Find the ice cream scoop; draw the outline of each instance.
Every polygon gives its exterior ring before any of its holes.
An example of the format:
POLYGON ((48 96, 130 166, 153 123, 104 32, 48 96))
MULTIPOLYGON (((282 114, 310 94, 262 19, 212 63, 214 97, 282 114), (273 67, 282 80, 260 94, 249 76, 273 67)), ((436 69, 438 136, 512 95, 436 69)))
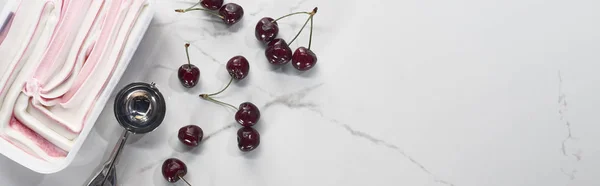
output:
POLYGON ((117 177, 115 174, 115 166, 127 139, 130 134, 142 134, 150 132, 157 128, 162 122, 165 116, 166 108, 164 98, 156 87, 154 83, 149 84, 145 83, 131 83, 119 91, 115 99, 114 110, 115 117, 120 125, 125 129, 122 135, 111 154, 110 158, 106 161, 98 172, 94 176, 88 184, 88 186, 114 186, 117 182, 117 177))

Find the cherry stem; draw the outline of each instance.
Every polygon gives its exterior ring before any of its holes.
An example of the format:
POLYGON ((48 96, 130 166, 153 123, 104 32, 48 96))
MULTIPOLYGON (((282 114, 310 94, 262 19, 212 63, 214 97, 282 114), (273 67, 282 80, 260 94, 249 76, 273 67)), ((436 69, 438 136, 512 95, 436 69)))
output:
POLYGON ((309 42, 308 46, 308 50, 310 50, 312 42, 313 30, 313 21, 314 17, 311 17, 310 21, 311 21, 310 31, 309 42))
POLYGON ((213 98, 208 95, 204 94, 201 94, 200 97, 206 100, 211 101, 215 103, 228 106, 234 109, 235 110, 239 109, 238 108, 230 104, 223 102, 217 100, 213 98))
POLYGON ((306 21, 300 30, 296 35, 290 42, 288 45, 288 46, 292 46, 291 45, 297 38, 301 33, 307 24, 312 18, 312 14, 306 21))
POLYGON ((191 44, 187 43, 185 45, 186 54, 188 63, 188 68, 191 68, 191 65, 189 53, 188 49, 190 45, 191 44))
POLYGON ((232 75, 231 78, 228 84, 221 90, 215 93, 209 94, 206 96, 214 96, 219 94, 226 90, 230 85, 232 82, 234 78, 233 77, 232 75))
POLYGON ((189 8, 187 9, 176 9, 175 12, 184 13, 189 11, 198 10, 204 11, 218 17, 222 19, 224 19, 224 17, 210 10, 202 8, 189 8))
POLYGON ((199 2, 188 8, 186 9, 190 9, 195 7, 200 4, 200 0, 199 2))
POLYGON ((189 186, 191 186, 191 184, 181 176, 177 176, 182 180, 189 186))
POLYGON ((226 90, 231 84, 233 81, 233 76, 231 76, 231 78, 229 82, 224 88, 219 91, 215 93, 209 94, 200 94, 199 96, 204 99, 210 101, 223 105, 226 105, 232 107, 235 111, 238 108, 230 104, 223 102, 217 100, 211 97, 219 94, 226 90))
MULTIPOLYGON (((318 9, 319 8, 315 7, 312 12, 309 13, 310 16, 309 17, 305 22, 301 29, 300 30, 293 39, 289 42, 288 46, 290 46, 297 38, 302 32, 308 23, 308 22, 312 20, 313 17, 316 13, 318 9)), ((312 29, 312 21, 311 23, 311 31, 312 29)), ((310 43, 310 40, 309 41, 310 43)))
POLYGON ((288 14, 276 19, 270 22, 272 23, 277 22, 277 21, 287 17, 299 14, 309 14, 310 16, 311 12, 297 12, 289 14, 288 14))

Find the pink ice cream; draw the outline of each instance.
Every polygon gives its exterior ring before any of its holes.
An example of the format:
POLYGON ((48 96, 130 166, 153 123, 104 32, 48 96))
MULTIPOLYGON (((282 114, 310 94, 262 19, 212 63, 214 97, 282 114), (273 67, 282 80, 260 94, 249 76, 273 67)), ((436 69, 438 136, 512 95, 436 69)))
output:
POLYGON ((21 1, 8 21, 4 21, 0 31, 0 66, 7 67, 0 70, 0 140, 6 140, 34 156, 50 161, 65 157, 80 133, 86 120, 98 98, 111 78, 120 58, 130 33, 140 13, 147 4, 147 0, 42 0, 38 1, 21 1))

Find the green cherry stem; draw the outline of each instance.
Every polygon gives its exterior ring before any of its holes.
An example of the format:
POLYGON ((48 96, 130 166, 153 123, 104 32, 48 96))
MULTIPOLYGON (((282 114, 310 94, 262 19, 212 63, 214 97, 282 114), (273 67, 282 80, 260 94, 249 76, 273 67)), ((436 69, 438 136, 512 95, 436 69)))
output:
POLYGON ((189 8, 187 9, 176 9, 175 12, 183 13, 191 11, 198 10, 204 11, 218 17, 222 19, 224 19, 224 17, 220 15, 219 14, 207 9, 201 8, 189 8))
POLYGON ((191 67, 190 57, 189 55, 189 51, 188 49, 190 45, 190 43, 186 43, 185 45, 185 49, 188 63, 188 67, 191 67))
MULTIPOLYGON (((291 45, 297 38, 302 32, 304 28, 305 28, 309 21, 312 20, 313 16, 317 13, 318 8, 316 7, 315 7, 312 12, 309 13, 310 16, 309 17, 305 22, 301 29, 300 30, 293 39, 289 42, 288 46, 292 46, 291 45)), ((312 29, 312 26, 311 27, 312 29)))
POLYGON ((181 176, 178 176, 179 178, 185 182, 188 186, 192 186, 190 183, 181 176))
POLYGON ((217 100, 211 97, 219 94, 226 90, 231 84, 233 81, 233 76, 231 76, 231 78, 229 82, 224 88, 219 91, 215 93, 209 94, 200 94, 199 96, 204 99, 215 103, 228 106, 234 109, 235 111, 238 108, 230 104, 223 102, 217 100))
POLYGON ((233 77, 232 75, 231 78, 228 84, 221 90, 215 93, 209 94, 206 96, 214 96, 219 94, 226 90, 231 84, 234 78, 233 77))
POLYGON ((289 14, 288 14, 276 19, 270 22, 272 23, 276 22, 284 18, 295 15, 302 14, 306 14, 310 15, 312 13, 310 12, 297 12, 289 14))
POLYGON ((219 104, 228 106, 234 109, 234 110, 238 110, 238 108, 230 104, 223 102, 217 100, 205 94, 201 94, 200 97, 206 100, 219 104))
POLYGON ((309 41, 308 50, 310 50, 312 42, 313 30, 313 21, 314 17, 311 17, 310 22, 311 22, 310 31, 309 41))
POLYGON ((290 42, 288 45, 288 46, 292 46, 291 45, 297 38, 301 33, 307 24, 312 18, 312 14, 306 21, 300 30, 290 42))
POLYGON ((200 1, 198 2, 192 6, 186 9, 190 9, 195 7, 199 5, 200 5, 201 2, 200 1))

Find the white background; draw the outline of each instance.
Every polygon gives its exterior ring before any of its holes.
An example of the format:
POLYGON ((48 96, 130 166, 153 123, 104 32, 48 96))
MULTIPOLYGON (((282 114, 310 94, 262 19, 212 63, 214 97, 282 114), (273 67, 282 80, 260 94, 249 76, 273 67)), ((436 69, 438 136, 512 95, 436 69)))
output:
MULTIPOLYGON (((160 166, 165 158, 177 157, 185 161, 189 169, 186 177, 193 185, 216 186, 235 185, 278 186, 322 185, 361 186, 365 185, 384 186, 412 185, 417 186, 451 185, 460 186, 600 186, 600 125, 600 73, 600 0, 456 0, 452 1, 432 0, 362 0, 236 0, 246 11, 243 21, 229 28, 207 14, 199 12, 177 14, 172 9, 188 7, 196 1, 158 0, 156 16, 118 88, 134 81, 156 82, 167 99, 167 119, 157 130, 129 143, 117 168, 122 186, 169 186, 160 176, 160 166), (254 38, 254 26, 262 16, 278 17, 294 11, 309 11, 315 6, 320 7, 315 22, 313 49, 319 58, 316 68, 306 73, 296 73, 290 64, 280 69, 274 69, 265 61, 263 49, 254 38), (250 77, 229 88, 221 99, 235 105, 249 100, 261 108, 262 118, 256 129, 261 133, 261 144, 257 150, 246 154, 239 153, 235 143, 236 126, 232 110, 198 99, 197 94, 219 90, 228 80, 223 66, 233 55, 244 55, 251 63, 250 77), (183 45, 186 41, 192 43, 190 50, 192 60, 202 71, 200 86, 185 91, 176 80, 176 69, 186 61, 183 45), (176 132, 180 126, 198 124, 210 138, 205 140, 199 149, 184 151, 176 140, 176 132)), ((114 143, 121 130, 112 116, 112 98, 73 164, 60 173, 41 176, 0 156, 0 186, 59 186, 82 185, 114 143)), ((298 16, 280 21, 280 36, 289 41, 304 22, 304 17, 298 16)), ((309 36, 306 30, 291 47, 307 46, 309 36)))

